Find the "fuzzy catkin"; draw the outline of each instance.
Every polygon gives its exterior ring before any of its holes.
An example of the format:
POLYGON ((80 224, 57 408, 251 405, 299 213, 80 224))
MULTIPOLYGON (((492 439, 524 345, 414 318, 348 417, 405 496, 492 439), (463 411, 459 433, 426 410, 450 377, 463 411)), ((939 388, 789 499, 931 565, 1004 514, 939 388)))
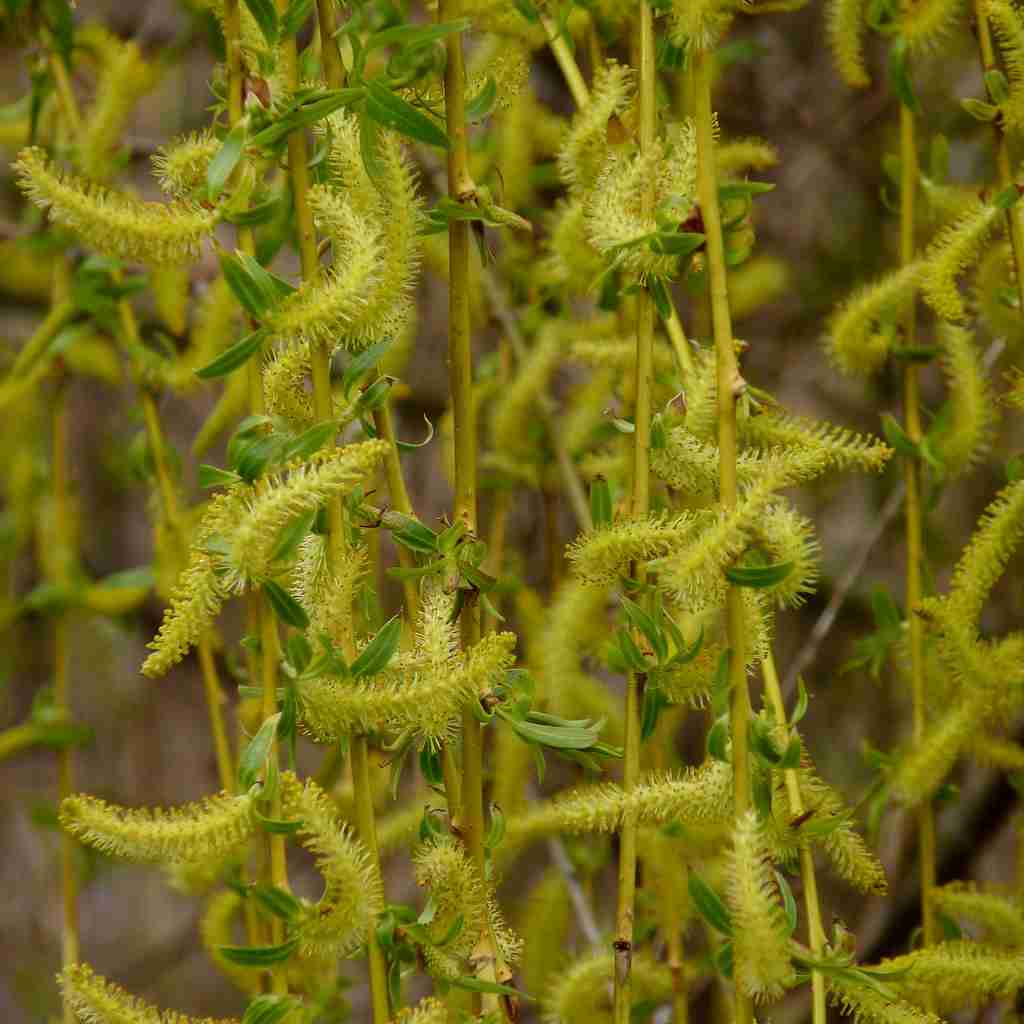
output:
POLYGON ((52 220, 79 234, 88 244, 106 255, 133 262, 155 264, 180 264, 197 260, 203 240, 209 236, 218 221, 218 213, 187 200, 177 200, 167 204, 144 202, 107 189, 93 182, 56 170, 39 147, 22 150, 14 166, 19 186, 32 202, 49 213, 52 220))

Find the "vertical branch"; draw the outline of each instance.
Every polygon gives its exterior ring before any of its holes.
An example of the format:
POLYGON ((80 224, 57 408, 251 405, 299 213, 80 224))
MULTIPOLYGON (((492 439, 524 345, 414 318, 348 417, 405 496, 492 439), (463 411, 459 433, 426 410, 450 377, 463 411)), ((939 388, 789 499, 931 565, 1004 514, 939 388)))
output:
MULTIPOLYGON (((1007 228, 1013 256, 1017 287, 1018 313, 1024 317, 1024 231, 1019 202, 1006 211, 1007 228)), ((991 31, 983 0, 974 0, 974 10, 979 50, 983 74, 996 69, 996 63, 991 31)), ((1015 185, 1005 131, 1000 114, 993 122, 995 157, 1000 191, 1015 185)))
MULTIPOLYGON (((912 456, 904 459, 906 556, 905 601, 908 621, 913 729, 913 743, 916 747, 923 742, 926 724, 923 637, 923 622, 915 612, 922 595, 922 527, 921 460, 912 456)), ((915 245, 915 206, 918 166, 913 112, 902 102, 900 108, 900 264, 905 265, 913 260, 915 245)), ((919 850, 921 881, 921 907, 924 945, 931 945, 936 939, 935 921, 929 905, 929 895, 936 882, 934 809, 930 801, 924 801, 918 812, 919 850)), ((916 445, 922 437, 918 371, 916 360, 906 360, 903 375, 905 429, 910 438, 916 445)), ((903 344, 912 348, 916 339, 916 301, 912 298, 903 314, 903 344)))
MULTIPOLYGON (((471 534, 477 533, 476 418, 472 395, 472 365, 470 311, 470 224, 464 220, 449 221, 449 250, 450 272, 448 366, 454 428, 455 469, 454 518, 471 534)), ((446 121, 449 144, 447 170, 449 195, 457 201, 472 201, 476 188, 470 173, 465 108, 465 75, 461 33, 447 35, 447 59, 444 82, 446 121)), ((469 852, 482 878, 484 873, 482 783, 482 729, 471 709, 466 709, 462 724, 462 832, 469 852)), ((479 609, 474 607, 462 611, 460 626, 464 647, 475 643, 479 637, 479 609)), ((440 0, 438 19, 443 23, 457 19, 461 13, 461 0, 440 0)))
MULTIPOLYGON (((64 373, 60 370, 53 401, 51 480, 54 509, 54 527, 58 549, 58 583, 66 583, 70 568, 72 533, 69 504, 67 456, 68 447, 67 384, 64 373)), ((76 863, 76 840, 65 830, 61 831, 62 921, 62 965, 66 967, 79 961, 79 890, 76 863)), ((53 629, 54 690, 53 698, 56 711, 63 717, 70 718, 68 675, 67 617, 61 612, 55 617, 53 629)), ((61 801, 71 795, 74 789, 74 747, 69 745, 58 752, 58 796, 61 801)), ((63 1010, 65 1024, 73 1024, 76 1018, 73 1009, 65 999, 63 1010)))
MULTIPOLYGON (((822 921, 813 856, 809 843, 805 842, 800 846, 800 866, 807 917, 809 947, 815 955, 820 955, 825 947, 826 939, 822 921)), ((777 722, 781 726, 785 725, 787 718, 781 685, 770 646, 762 663, 765 692, 777 722)), ((812 986, 813 1024, 827 1024, 827 1009, 824 977, 820 971, 812 971, 812 986)), ((804 814, 805 808, 799 785, 799 778, 796 769, 788 769, 783 773, 791 813, 796 819, 804 814)))
MULTIPOLYGON (((698 150, 698 193, 705 229, 710 285, 713 330, 717 359, 719 466, 719 490, 722 506, 727 511, 735 508, 738 499, 737 468, 736 398, 743 385, 738 369, 728 300, 723 236, 718 201, 715 156, 715 134, 711 103, 713 52, 692 52, 696 130, 698 150)), ((729 584, 726 600, 726 628, 730 661, 731 711, 730 715, 735 813, 738 819, 748 812, 751 802, 748 757, 748 732, 751 710, 746 674, 746 645, 742 596, 739 587, 729 584)), ((735 1015, 736 1024, 750 1024, 753 1018, 751 1001, 736 988, 735 1015)))
MULTIPOLYGON (((637 294, 636 323, 634 434, 631 512, 633 519, 646 518, 650 505, 650 440, 652 405, 652 371, 655 310, 650 292, 644 287, 637 294)), ((618 892, 615 935, 614 1018, 616 1024, 628 1024, 631 1010, 632 950, 634 926, 637 856, 637 824, 633 815, 627 815, 622 824, 619 840, 618 892)), ((645 0, 640 6, 639 41, 639 118, 640 151, 647 154, 656 144, 656 73, 653 10, 645 0)), ((632 672, 627 681, 625 720, 623 787, 627 793, 637 785, 640 769, 640 712, 645 676, 632 672)), ((641 198, 641 217, 648 218, 653 215, 656 199, 653 175, 645 185, 641 198)), ((633 577, 641 584, 646 580, 643 568, 636 565, 633 577)))
MULTIPOLYGON (((298 236, 302 278, 307 281, 317 277, 319 266, 314 221, 308 199, 309 186, 308 153, 305 132, 300 128, 288 136, 288 162, 298 236)), ((370 785, 366 736, 353 734, 350 738, 350 752, 359 836, 370 854, 373 871, 381 878, 381 871, 376 838, 376 826, 370 785)), ((373 1024, 385 1024, 389 1019, 386 963, 374 927, 369 927, 367 942, 373 1024)), ((330 341, 317 342, 312 354, 314 413, 319 421, 329 421, 334 413, 330 378, 331 356, 330 341)), ((328 502, 328 565, 337 566, 344 538, 343 508, 340 498, 328 502)), ((286 81, 293 90, 298 84, 296 43, 293 36, 283 44, 282 51, 286 81)), ((343 653, 349 661, 355 656, 351 640, 343 653)), ((279 8, 284 9, 287 4, 279 0, 279 8)), ((270 685, 265 681, 265 695, 270 685)))

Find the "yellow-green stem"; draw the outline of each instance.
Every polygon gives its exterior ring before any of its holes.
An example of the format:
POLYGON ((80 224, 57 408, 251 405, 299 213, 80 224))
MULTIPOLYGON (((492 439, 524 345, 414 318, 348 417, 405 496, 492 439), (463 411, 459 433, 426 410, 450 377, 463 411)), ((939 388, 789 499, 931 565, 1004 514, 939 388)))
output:
POLYGON ((541 24, 548 38, 548 45, 561 71, 575 103, 581 109, 589 103, 590 94, 584 77, 564 34, 552 18, 542 15, 541 24))
POLYGON ((335 13, 335 0, 317 0, 317 7, 320 38, 320 53, 321 65, 325 80, 331 88, 341 88, 344 83, 344 69, 334 35, 337 27, 335 13))
MULTIPOLYGON (((906 572, 905 600, 907 612, 914 746, 924 741, 926 718, 923 623, 915 611, 922 597, 922 524, 921 461, 910 456, 904 460, 905 492, 906 572)), ((915 254, 915 206, 918 171, 914 115, 904 104, 900 105, 900 152, 901 166, 900 211, 900 264, 905 265, 913 261, 915 254)), ((935 918, 930 908, 930 893, 936 881, 935 819, 932 804, 925 800, 918 811, 918 820, 923 944, 930 945, 937 939, 935 918)), ((922 436, 918 370, 916 362, 907 359, 903 374, 905 430, 913 442, 918 443, 922 436)), ((912 298, 903 314, 903 345, 913 347, 916 339, 916 303, 912 298)))
MULTIPOLYGON (((725 511, 735 508, 738 498, 737 467, 736 397, 743 387, 737 364, 728 298, 723 236, 718 201, 711 93, 714 53, 699 51, 691 55, 698 154, 698 196, 705 229, 713 328, 717 362, 719 466, 719 497, 725 511)), ((746 644, 742 596, 739 587, 729 585, 726 599, 726 631, 730 660, 731 709, 730 717, 735 813, 738 819, 750 808, 750 784, 748 760, 748 730, 751 713, 746 673, 746 644)), ((736 1024, 751 1024, 753 1017, 751 1001, 736 987, 734 1012, 736 1024)))
MULTIPOLYGON (((809 844, 805 843, 800 848, 800 866, 808 928, 808 944, 814 954, 820 955, 825 948, 826 938, 822 921, 813 856, 809 844)), ((772 651, 770 646, 762 663, 765 692, 777 722, 782 725, 788 721, 780 683, 772 651)), ((826 990, 823 976, 820 971, 813 971, 812 979, 813 1024, 827 1024, 826 990)), ((798 772, 794 769, 787 769, 783 774, 791 813, 796 819, 804 815, 805 807, 799 785, 798 772)))
MULTIPOLYGON (((309 281, 318 275, 319 265, 314 221, 308 199, 310 185, 306 136, 301 128, 288 136, 288 160, 299 245, 300 262, 303 279, 309 281)), ((357 826, 360 839, 370 853, 372 870, 383 879, 377 850, 376 829, 365 737, 353 734, 349 739, 354 793, 357 809, 357 826)), ((386 1024, 390 1017, 388 1002, 386 962, 374 928, 370 928, 367 942, 373 1024, 386 1024)), ((333 417, 333 401, 330 377, 331 349, 329 342, 321 342, 314 348, 312 362, 314 411, 317 421, 324 422, 333 417)), ((343 506, 340 499, 328 502, 328 565, 339 565, 344 536, 343 506)), ((283 47, 286 80, 292 89, 298 86, 296 45, 293 37, 283 47)), ((354 656, 354 645, 350 639, 343 653, 350 662, 354 656)), ((279 8, 283 10, 287 4, 279 0, 279 8)))
POLYGON ((11 378, 25 374, 43 354, 59 331, 74 314, 76 309, 74 303, 68 300, 63 300, 54 303, 42 321, 19 352, 10 369, 11 378))
MULTIPOLYGON (((54 526, 59 553, 58 561, 59 583, 66 583, 71 561, 72 529, 71 521, 67 457, 69 437, 65 377, 60 373, 53 401, 51 480, 54 507, 54 526)), ((76 840, 66 831, 61 832, 62 920, 62 964, 66 967, 79 961, 79 889, 76 865, 76 840)), ((67 619, 61 613, 54 618, 53 648, 54 670, 53 702, 57 713, 70 720, 68 665, 67 619)), ((58 751, 58 795, 60 801, 70 796, 74 789, 74 748, 70 746, 58 751)), ((65 1024, 73 1024, 76 1018, 71 1006, 65 1001, 63 1012, 65 1024)))
MULTIPOLYGON (((1024 223, 1022 219, 1021 203, 1019 202, 1006 211, 1007 228, 1012 250, 1017 287, 1018 313, 1024 317, 1024 223)), ((1015 185, 1011 164, 1010 152, 1001 118, 997 117, 993 123, 994 143, 997 174, 1000 191, 1015 185)), ((981 62, 983 72, 994 70, 996 66, 991 30, 982 0, 974 0, 974 9, 981 62)))
MULTIPOLYGON (((634 432, 631 508, 632 517, 638 520, 648 516, 650 504, 650 439, 652 404, 652 372, 655 311, 652 297, 645 287, 640 289, 636 303, 636 328, 634 432)), ((634 815, 625 815, 619 834, 618 892, 614 945, 615 963, 613 990, 615 1024, 628 1024, 632 1006, 632 969, 637 862, 637 825, 634 815)), ((655 146, 657 130, 655 48, 653 11, 647 0, 640 4, 639 43, 639 137, 641 152, 648 152, 655 146)), ((640 714, 645 676, 633 672, 627 680, 623 772, 623 789, 628 793, 637 785, 640 772, 640 714)), ((652 217, 656 203, 655 182, 652 176, 646 183, 641 198, 641 217, 652 217)), ((645 572, 638 565, 633 573, 638 583, 644 583, 645 572)))

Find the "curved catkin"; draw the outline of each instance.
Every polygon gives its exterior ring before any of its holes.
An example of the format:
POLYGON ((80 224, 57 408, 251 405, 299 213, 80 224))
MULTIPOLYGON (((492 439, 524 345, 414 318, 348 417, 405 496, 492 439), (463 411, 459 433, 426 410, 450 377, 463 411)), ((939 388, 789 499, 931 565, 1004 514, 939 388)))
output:
POLYGON ((247 795, 220 794, 173 809, 145 808, 131 809, 107 803, 99 798, 81 794, 65 798, 61 803, 59 815, 62 828, 85 844, 109 855, 138 863, 205 861, 228 856, 253 833, 252 798, 247 795))
POLYGON ((64 968, 57 977, 65 999, 78 1019, 85 1024, 240 1024, 235 1018, 219 1019, 190 1017, 173 1011, 163 1011, 129 994, 120 987, 97 974, 86 964, 73 964, 64 968))
POLYGON ((812 841, 821 847, 836 875, 861 892, 884 896, 888 888, 884 867, 856 829, 852 816, 841 796, 818 776, 811 761, 805 751, 798 776, 800 791, 804 806, 813 809, 813 815, 808 821, 820 825, 826 822, 828 827, 817 833, 812 830, 809 840, 790 824, 794 818, 785 781, 781 772, 776 772, 772 805, 772 833, 768 836, 777 855, 789 861, 794 859, 802 843, 812 841))
POLYGON ((154 171, 162 189, 171 196, 182 198, 188 197, 201 185, 205 184, 208 166, 222 144, 211 129, 204 129, 175 140, 157 150, 151 159, 154 171))
POLYGON ((574 193, 583 193, 592 187, 605 161, 608 150, 609 121, 625 112, 632 98, 633 90, 633 74, 629 68, 611 62, 597 71, 593 83, 590 102, 577 113, 558 153, 558 168, 561 179, 574 193))
POLYGON ((786 577, 767 591, 779 607, 799 607, 813 590, 820 573, 820 547, 815 536, 813 523, 785 502, 778 502, 767 509, 755 534, 770 554, 773 563, 792 563, 792 569, 786 577))
POLYGON ((560 338, 554 329, 542 332, 508 386, 502 388, 494 401, 490 418, 490 436, 492 448, 497 452, 514 457, 528 455, 538 446, 532 432, 536 420, 535 406, 538 395, 546 389, 552 375, 556 370, 562 355, 560 338))
POLYGON ((1017 950, 996 949, 977 942, 953 941, 922 948, 911 953, 884 961, 884 966, 897 973, 891 985, 905 998, 918 1004, 934 1000, 942 1010, 949 1011, 962 1008, 984 1006, 994 999, 1013 998, 1024 985, 1024 959, 1017 950))
POLYGON ((1018 949, 1024 945, 1024 909, 1015 901, 1007 897, 982 891, 972 882, 954 882, 931 890, 928 901, 932 907, 952 918, 965 920, 982 927, 987 941, 996 946, 1018 949))
POLYGON ((908 806, 916 806, 929 799, 947 777, 952 767, 971 740, 984 727, 986 707, 981 700, 961 699, 928 728, 921 742, 908 752, 900 763, 893 778, 894 791, 908 806))
POLYGON ((449 1024, 453 1019, 446 1007, 441 1001, 432 997, 421 1000, 415 1007, 402 1009, 395 1018, 395 1024, 449 1024))
POLYGON ((470 961, 484 932, 489 931, 505 963, 512 964, 518 960, 521 944, 519 939, 506 925, 496 901, 462 845, 448 835, 423 843, 415 852, 413 860, 416 883, 428 892, 434 908, 434 915, 430 923, 431 934, 438 939, 449 934, 457 919, 461 917, 464 923, 462 930, 447 944, 423 947, 430 973, 443 977, 454 977, 463 972, 470 961))
POLYGON ((995 204, 978 199, 971 203, 959 218, 942 229, 926 251, 922 259, 923 267, 921 281, 922 296, 938 316, 957 323, 966 319, 967 310, 957 284, 957 277, 974 263, 989 237, 1003 220, 1003 211, 995 204))
POLYGON ((899 24, 900 32, 912 50, 926 51, 938 49, 952 33, 958 19, 964 15, 966 7, 964 0, 912 0, 903 6, 899 24))
MULTIPOLYGON (((548 1024, 612 1024, 612 981, 614 966, 614 956, 602 950, 587 954, 577 959, 559 974, 542 1000, 543 1021, 548 1024)), ((672 991, 672 977, 668 967, 647 957, 634 955, 632 961, 632 994, 634 1003, 660 1003, 670 998, 672 991)))
POLYGON ((370 679, 357 681, 322 678, 304 681, 298 691, 299 715, 304 728, 320 742, 336 742, 350 733, 380 730, 412 733, 429 746, 435 746, 452 734, 454 719, 462 709, 475 700, 513 664, 514 633, 489 634, 453 662, 436 667, 414 658, 402 661, 370 679))
POLYGON ((39 147, 21 151, 14 167, 20 188, 33 203, 48 212, 53 221, 76 232, 90 245, 105 255, 130 261, 157 265, 186 263, 198 258, 202 242, 212 232, 219 214, 183 199, 166 204, 141 201, 109 190, 98 184, 56 170, 39 147))
POLYGON ((704 52, 713 50, 729 28, 734 15, 741 5, 740 0, 672 0, 671 12, 672 18, 672 35, 678 45, 685 45, 704 52))
POLYGON ((379 233, 369 219, 359 216, 340 196, 320 190, 316 224, 331 240, 335 250, 335 258, 330 269, 304 282, 297 290, 286 297, 267 319, 266 326, 276 334, 300 342, 336 344, 337 340, 355 336, 357 326, 366 313, 369 297, 377 286, 382 244, 379 233))
POLYGON ((884 469, 892 455, 892 449, 871 435, 863 435, 826 421, 819 421, 783 412, 772 412, 746 418, 739 427, 745 442, 767 449, 796 447, 808 449, 820 455, 829 468, 837 470, 855 470, 863 472, 879 472, 884 469))
POLYGON ((1010 346, 1016 346, 1024 335, 1024 320, 1019 313, 1019 300, 1015 289, 1016 276, 1012 250, 1009 241, 1003 240, 989 245, 979 263, 971 285, 971 297, 975 308, 991 334, 1005 338, 1010 346))
POLYGON ((560 831, 576 834, 615 832, 627 814, 633 814, 639 824, 663 824, 677 822, 685 826, 718 828, 730 820, 733 811, 731 767, 721 762, 712 760, 680 773, 649 777, 641 782, 628 794, 615 784, 604 784, 578 789, 547 804, 539 806, 509 823, 509 834, 516 838, 545 835, 560 831))
POLYGON ((147 645, 152 652, 142 666, 142 673, 152 678, 162 675, 183 658, 190 648, 214 621, 228 595, 218 562, 208 549, 207 544, 222 531, 227 532, 243 510, 240 494, 230 491, 215 496, 204 511, 188 554, 188 562, 174 586, 157 636, 147 645))
POLYGON ((231 530, 225 582, 230 589, 238 591, 270 573, 272 557, 282 529, 296 517, 318 510, 325 502, 358 484, 384 459, 388 446, 386 441, 374 439, 320 452, 308 461, 283 475, 265 478, 262 489, 250 492, 244 511, 231 530))
POLYGON ((1024 127, 1024 20, 1019 9, 1007 0, 987 0, 984 9, 993 30, 1009 86, 1009 97, 1000 104, 1002 122, 1011 132, 1020 132, 1024 127))
POLYGON ((621 520, 580 536, 566 548, 566 557, 574 574, 580 581, 593 586, 603 586, 613 583, 618 577, 627 573, 631 562, 646 561, 668 555, 688 541, 698 523, 691 513, 682 513, 671 517, 655 515, 643 520, 621 520))
MULTIPOLYGON (((412 314, 411 296, 420 264, 420 229, 422 218, 422 205, 415 172, 398 136, 392 132, 380 132, 377 141, 377 175, 371 180, 362 158, 358 118, 346 110, 333 115, 323 126, 331 132, 329 163, 331 170, 330 187, 311 189, 310 202, 319 227, 333 239, 332 216, 337 201, 348 202, 379 232, 380 252, 372 289, 366 296, 366 304, 339 344, 351 350, 358 350, 383 337, 397 337, 405 328, 412 314)), ((344 241, 333 254, 335 264, 353 258, 344 241)))
POLYGON ((965 623, 975 624, 992 588, 1003 573, 1009 560, 1024 534, 1024 478, 1010 484, 1000 492, 984 511, 972 536, 953 573, 948 599, 954 612, 965 623))
POLYGON ((547 869, 537 883, 533 885, 521 903, 515 920, 517 930, 523 940, 523 950, 519 970, 524 990, 533 993, 546 992, 553 977, 566 966, 572 910, 566 881, 558 867, 552 867, 547 869))
POLYGON ((311 779, 301 782, 290 772, 282 774, 282 808, 284 815, 302 821, 298 833, 301 843, 314 857, 325 882, 325 890, 318 903, 298 929, 300 955, 308 957, 324 956, 343 957, 353 955, 366 940, 367 929, 383 905, 381 881, 363 845, 340 820, 335 806, 325 792, 311 779))
POLYGON ((863 39, 866 27, 864 19, 864 0, 828 0, 826 8, 826 33, 839 74, 850 87, 864 88, 872 83, 866 67, 863 45, 863 39))
POLYGON ((829 1002, 844 1015, 852 1018, 855 1024, 943 1024, 939 1017, 893 995, 889 995, 875 988, 850 980, 839 975, 827 974, 825 978, 826 990, 829 1002))
POLYGON ((85 125, 79 141, 79 165, 87 178, 100 182, 107 180, 118 166, 116 155, 121 135, 131 112, 141 97, 156 85, 159 71, 144 60, 140 47, 133 41, 118 41, 113 59, 103 61, 96 94, 85 116, 85 125))
POLYGON ((839 306, 830 319, 825 342, 828 355, 840 370, 851 375, 868 375, 878 370, 887 358, 893 341, 896 319, 913 299, 921 284, 925 268, 923 262, 914 262, 855 292, 839 306))
POLYGON ((991 445, 997 417, 995 400, 991 393, 977 347, 970 332, 953 324, 943 323, 938 328, 938 339, 943 351, 942 366, 949 394, 950 419, 941 441, 941 456, 946 473, 952 477, 967 471, 981 460, 991 445))
POLYGON ((726 897, 733 925, 734 975, 737 985, 749 996, 761 1002, 777 998, 797 980, 790 956, 789 926, 773 874, 766 841, 753 811, 749 811, 737 820, 733 835, 733 845, 728 859, 726 897))

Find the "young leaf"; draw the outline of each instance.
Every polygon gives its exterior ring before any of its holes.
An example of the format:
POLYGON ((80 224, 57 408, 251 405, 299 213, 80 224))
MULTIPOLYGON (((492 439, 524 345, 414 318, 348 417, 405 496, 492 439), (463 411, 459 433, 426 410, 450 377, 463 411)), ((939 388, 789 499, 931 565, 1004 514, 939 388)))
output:
POLYGON ((691 901, 702 917, 718 931, 727 936, 732 937, 732 925, 729 911, 720 897, 699 875, 692 871, 688 875, 688 890, 691 901))
POLYGON ((757 566, 748 566, 740 565, 727 567, 725 571, 726 578, 734 584, 739 586, 758 589, 767 589, 778 585, 792 572, 794 565, 793 561, 757 566))
POLYGON ((279 713, 267 718, 245 748, 239 759, 238 775, 240 792, 244 793, 257 783, 273 745, 281 715, 279 713))
POLYGON ((219 954, 232 963, 244 967, 261 969, 281 963, 289 959, 298 945, 298 938, 293 938, 279 945, 267 946, 236 946, 224 945, 217 947, 219 954))
POLYGON ((301 1003, 295 997, 283 995, 258 995, 249 1004, 242 1018, 242 1024, 280 1024, 289 1014, 301 1008, 301 1003))
POLYGON ((211 362, 196 371, 196 375, 202 379, 214 379, 228 374, 244 364, 259 350, 268 336, 268 332, 264 329, 259 329, 245 337, 233 345, 211 362))
POLYGON ((369 117, 381 124, 413 139, 445 149, 449 147, 449 140, 445 132, 436 122, 401 98, 376 79, 366 83, 366 112, 369 117))
POLYGON ((276 5, 273 0, 245 0, 246 5, 256 22, 268 45, 272 47, 277 43, 278 35, 278 21, 276 5))
POLYGON ((398 648, 401 636, 402 623, 400 617, 396 615, 384 625, 351 665, 351 675, 356 679, 379 673, 388 665, 398 648))
MULTIPOLYGON (((208 200, 216 204, 224 187, 239 161, 244 148, 247 129, 246 121, 242 119, 232 129, 224 139, 219 149, 208 165, 206 177, 208 200)), ((266 0, 272 11, 273 7, 272 0, 266 0)))
POLYGON ((272 580, 263 580, 262 587, 274 612, 281 621, 290 626, 297 628, 304 629, 309 626, 309 617, 297 600, 293 597, 279 584, 272 580))

